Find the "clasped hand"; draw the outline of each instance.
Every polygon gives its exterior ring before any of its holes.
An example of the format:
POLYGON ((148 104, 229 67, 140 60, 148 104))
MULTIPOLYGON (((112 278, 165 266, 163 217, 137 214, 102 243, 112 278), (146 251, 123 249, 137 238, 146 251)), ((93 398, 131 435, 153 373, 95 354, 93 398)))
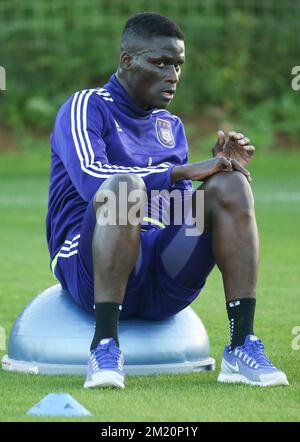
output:
POLYGON ((248 183, 252 181, 250 173, 246 168, 254 153, 255 147, 250 144, 250 139, 246 137, 241 133, 237 133, 233 131, 229 132, 227 141, 223 131, 218 131, 218 139, 212 151, 214 158, 209 160, 202 161, 201 163, 192 165, 197 167, 194 170, 195 174, 194 179, 196 179, 197 172, 200 172, 199 179, 204 179, 220 171, 231 171, 235 170, 240 172, 246 176, 248 183))
POLYGON ((246 137, 241 133, 237 133, 233 131, 229 132, 227 141, 223 131, 218 131, 218 139, 212 150, 213 158, 199 162, 182 166, 174 166, 172 173, 172 182, 175 182, 185 178, 195 181, 203 181, 218 172, 223 171, 229 172, 235 170, 241 172, 247 178, 248 182, 252 181, 250 174, 246 167, 252 157, 255 150, 254 146, 250 144, 250 139, 246 137))

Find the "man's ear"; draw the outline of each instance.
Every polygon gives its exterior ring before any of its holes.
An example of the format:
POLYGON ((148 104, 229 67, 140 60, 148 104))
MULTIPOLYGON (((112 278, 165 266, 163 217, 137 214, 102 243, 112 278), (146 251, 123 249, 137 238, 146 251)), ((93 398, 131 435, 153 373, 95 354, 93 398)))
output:
POLYGON ((120 65, 123 69, 128 70, 129 70, 133 62, 133 56, 128 53, 128 52, 125 51, 121 53, 120 58, 120 65))

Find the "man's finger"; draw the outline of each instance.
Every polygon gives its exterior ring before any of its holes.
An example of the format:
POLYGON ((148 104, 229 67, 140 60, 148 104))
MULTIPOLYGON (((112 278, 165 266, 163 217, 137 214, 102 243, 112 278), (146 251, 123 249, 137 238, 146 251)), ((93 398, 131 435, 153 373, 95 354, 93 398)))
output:
POLYGON ((245 175, 248 181, 248 182, 252 182, 252 179, 249 171, 242 166, 241 165, 237 160, 233 159, 231 159, 231 162, 233 169, 242 173, 245 175))
POLYGON ((242 172, 244 175, 249 176, 250 176, 250 172, 241 165, 237 160, 232 158, 231 161, 232 165, 235 171, 236 170, 242 172))
POLYGON ((220 157, 220 169, 223 170, 228 171, 232 171, 233 169, 233 167, 231 159, 224 157, 220 157))
POLYGON ((255 152, 255 146, 251 145, 247 145, 243 147, 245 148, 244 149, 250 154, 255 152))
POLYGON ((217 133, 218 137, 217 145, 220 147, 222 147, 224 145, 225 141, 225 135, 223 131, 219 130, 217 133))
POLYGON ((225 140, 225 135, 223 131, 219 130, 217 133, 218 138, 212 150, 213 156, 218 156, 221 154, 222 156, 222 152, 224 148, 225 140))
POLYGON ((238 141, 239 144, 244 146, 249 144, 250 143, 250 139, 246 137, 244 138, 243 138, 239 140, 238 141))
POLYGON ((244 138, 244 135, 241 133, 236 132, 234 131, 230 131, 232 132, 228 132, 229 139, 230 138, 234 140, 234 141, 244 138))

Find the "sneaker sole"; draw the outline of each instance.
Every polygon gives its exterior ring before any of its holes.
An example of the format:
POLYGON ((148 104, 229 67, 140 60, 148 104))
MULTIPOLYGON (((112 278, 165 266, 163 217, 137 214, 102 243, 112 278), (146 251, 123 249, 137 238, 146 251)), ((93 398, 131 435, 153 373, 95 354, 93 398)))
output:
POLYGON ((98 388, 107 387, 114 387, 118 388, 123 389, 125 388, 124 381, 124 377, 121 375, 117 373, 110 371, 103 371, 94 375, 92 380, 84 382, 84 388, 93 388, 100 387, 98 388))
POLYGON ((225 383, 240 383, 257 386, 265 387, 270 386, 289 385, 289 383, 285 375, 281 374, 274 378, 270 380, 262 381, 252 381, 240 374, 226 374, 220 373, 217 379, 218 382, 225 383))

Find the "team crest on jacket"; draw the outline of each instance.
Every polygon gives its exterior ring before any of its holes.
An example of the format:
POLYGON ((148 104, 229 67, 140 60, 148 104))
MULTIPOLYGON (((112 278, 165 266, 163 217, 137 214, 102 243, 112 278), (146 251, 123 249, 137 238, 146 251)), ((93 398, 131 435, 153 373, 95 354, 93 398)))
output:
POLYGON ((159 142, 164 146, 168 148, 172 148, 175 146, 175 142, 174 137, 172 131, 171 123, 168 121, 162 119, 157 117, 156 122, 156 131, 159 142))

